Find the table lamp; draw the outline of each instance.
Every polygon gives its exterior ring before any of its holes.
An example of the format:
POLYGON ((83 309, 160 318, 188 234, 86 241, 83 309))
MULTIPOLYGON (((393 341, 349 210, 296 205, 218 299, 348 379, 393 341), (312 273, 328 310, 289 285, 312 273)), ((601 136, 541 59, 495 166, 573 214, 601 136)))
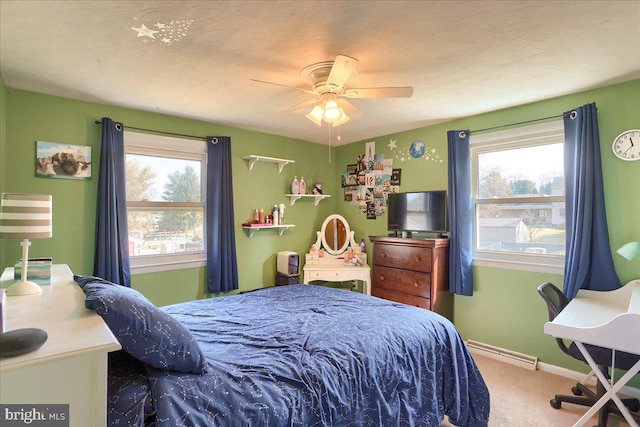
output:
POLYGON ((640 251, 640 242, 634 241, 635 242, 630 242, 624 245, 618 249, 617 253, 624 257, 624 258, 628 260, 632 260, 640 251))
POLYGON ((39 294, 43 291, 38 284, 27 280, 28 268, 28 252, 30 244, 29 239, 48 238, 52 237, 52 195, 8 193, 2 193, 0 200, 0 238, 9 239, 23 239, 21 280, 7 288, 7 295, 11 296, 20 295, 39 294))

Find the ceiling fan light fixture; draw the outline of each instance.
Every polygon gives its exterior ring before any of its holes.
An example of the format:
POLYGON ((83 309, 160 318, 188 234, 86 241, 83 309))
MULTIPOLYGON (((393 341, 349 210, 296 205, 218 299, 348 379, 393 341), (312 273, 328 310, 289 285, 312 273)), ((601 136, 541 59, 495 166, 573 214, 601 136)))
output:
POLYGON ((316 105, 309 113, 305 115, 308 119, 315 123, 316 125, 321 126, 322 122, 323 116, 324 111, 322 107, 318 105, 316 105))
POLYGON ((327 123, 333 123, 341 118, 344 113, 340 108, 335 100, 328 100, 325 105, 324 111, 323 118, 327 123))
POLYGON ((341 108, 342 114, 342 116, 337 120, 332 123, 332 126, 335 127, 339 126, 345 123, 350 120, 350 118, 341 108))
POLYGON ((344 111, 345 107, 354 119, 361 117, 361 113, 345 98, 410 98, 413 93, 413 87, 383 87, 351 88, 347 85, 351 77, 359 73, 358 68, 359 61, 355 58, 344 55, 337 55, 334 61, 325 61, 312 64, 300 70, 300 77, 311 84, 310 88, 302 88, 259 80, 250 79, 257 82, 296 89, 315 97, 289 108, 288 112, 300 110, 310 105, 316 105, 305 116, 320 128, 324 121, 336 128, 352 119, 344 111))

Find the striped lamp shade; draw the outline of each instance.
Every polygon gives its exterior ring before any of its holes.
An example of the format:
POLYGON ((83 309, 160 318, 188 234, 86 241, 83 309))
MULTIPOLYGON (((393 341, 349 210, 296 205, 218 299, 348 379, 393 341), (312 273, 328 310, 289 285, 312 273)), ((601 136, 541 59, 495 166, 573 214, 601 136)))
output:
POLYGON ((3 193, 0 200, 0 238, 11 239, 29 239, 48 238, 52 237, 52 196, 48 195, 9 193, 3 193))

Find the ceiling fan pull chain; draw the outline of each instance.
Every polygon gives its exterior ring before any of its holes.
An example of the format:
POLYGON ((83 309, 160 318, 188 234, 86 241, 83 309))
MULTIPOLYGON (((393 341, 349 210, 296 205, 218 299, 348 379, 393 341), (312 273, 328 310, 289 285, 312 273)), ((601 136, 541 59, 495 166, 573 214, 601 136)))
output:
POLYGON ((329 159, 329 163, 331 163, 331 149, 332 131, 332 126, 329 126, 329 159))

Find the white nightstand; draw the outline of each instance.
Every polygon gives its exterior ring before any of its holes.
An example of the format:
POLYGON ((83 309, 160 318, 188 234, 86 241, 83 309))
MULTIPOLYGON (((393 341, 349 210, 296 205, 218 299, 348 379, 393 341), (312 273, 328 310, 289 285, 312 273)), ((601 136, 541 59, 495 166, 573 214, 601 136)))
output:
MULTIPOLYGON (((40 328, 48 333, 48 340, 36 351, 16 357, 0 359, 0 404, 69 404, 70 427, 106 426, 107 372, 107 353, 122 348, 100 316, 84 307, 85 294, 73 280, 72 273, 67 265, 53 265, 51 285, 42 286, 42 295, 13 296, 7 297, 5 331, 23 328, 40 328)), ((7 268, 0 279, 0 287, 6 288, 13 283, 13 268, 7 268)))

